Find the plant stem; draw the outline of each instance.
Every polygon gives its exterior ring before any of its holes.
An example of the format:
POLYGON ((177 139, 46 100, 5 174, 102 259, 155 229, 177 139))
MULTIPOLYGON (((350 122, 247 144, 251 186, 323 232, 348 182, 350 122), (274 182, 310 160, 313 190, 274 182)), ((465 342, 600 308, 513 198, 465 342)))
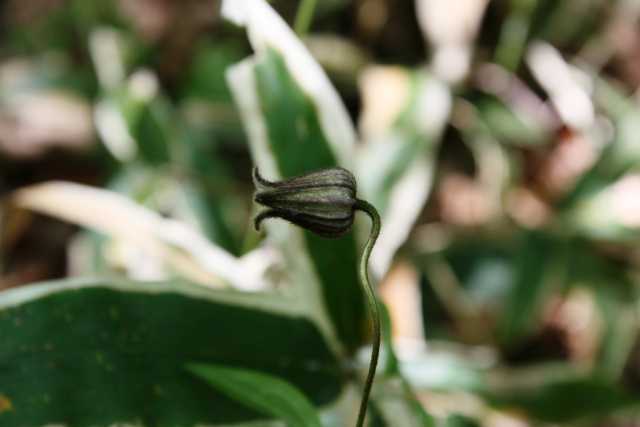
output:
POLYGON ((302 0, 300 5, 297 11, 294 27, 297 34, 301 37, 305 35, 309 30, 317 2, 317 0, 302 0))
POLYGON ((370 217, 372 224, 370 235, 362 254, 359 271, 360 279, 366 295, 373 322, 373 345, 369 369, 364 387, 363 394, 356 427, 362 427, 365 419, 368 402, 372 387, 378 361, 381 337, 380 317, 378 305, 375 293, 368 276, 368 263, 372 249, 379 235, 381 224, 380 217, 375 208, 369 203, 363 200, 357 199, 355 209, 364 212, 370 217))

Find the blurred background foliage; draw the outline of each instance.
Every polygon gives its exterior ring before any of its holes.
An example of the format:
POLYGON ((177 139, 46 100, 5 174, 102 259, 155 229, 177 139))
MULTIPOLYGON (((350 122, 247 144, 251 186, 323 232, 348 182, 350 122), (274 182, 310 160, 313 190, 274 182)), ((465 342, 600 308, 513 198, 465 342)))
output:
MULTIPOLYGON (((301 39, 331 79, 359 132, 351 167, 358 176, 361 194, 381 210, 385 232, 372 264, 389 316, 397 367, 431 417, 447 425, 523 426, 560 423, 601 426, 640 426, 640 99, 640 1, 634 0, 351 0, 332 0, 318 3, 309 31, 301 39)), ((237 106, 225 76, 229 68, 253 53, 244 30, 223 19, 216 0, 3 0, 0 4, 0 194, 7 201, 18 190, 43 182, 62 180, 99 187, 124 196, 162 218, 180 221, 242 264, 227 277, 207 268, 208 253, 196 237, 183 246, 167 239, 166 226, 155 227, 126 209, 123 216, 108 216, 109 201, 88 210, 91 198, 70 202, 54 188, 50 204, 69 203, 73 212, 54 214, 65 221, 4 205, 0 214, 0 289, 16 288, 33 282, 87 275, 152 280, 175 278, 252 290, 285 287, 289 253, 276 250, 252 229, 252 157, 245 114, 237 106), (164 250, 152 251, 123 237, 146 232, 164 250)), ((315 108, 286 78, 272 94, 267 85, 282 65, 276 53, 256 66, 265 83, 261 97, 290 95, 282 110, 270 109, 284 125, 275 136, 294 139, 288 118, 300 116, 316 127, 315 108)), ((359 319, 363 307, 355 295, 325 288, 325 298, 343 301, 344 309, 328 310, 339 326, 337 334, 350 353, 359 345, 359 328, 343 314, 350 307, 359 319)), ((379 381, 376 425, 408 425, 391 415, 403 387, 379 381)), ((308 240, 308 249, 322 270, 336 268, 336 260, 325 254, 334 246, 308 240)), ((286 176, 323 160, 304 160, 305 150, 300 148, 279 166, 286 176)), ((299 1, 275 0, 269 3, 292 26, 299 7, 299 1)), ((23 200, 23 207, 51 214, 35 201, 23 200)), ((355 272, 338 266, 345 282, 355 281, 355 272)), ((343 242, 340 252, 354 257, 343 242)))

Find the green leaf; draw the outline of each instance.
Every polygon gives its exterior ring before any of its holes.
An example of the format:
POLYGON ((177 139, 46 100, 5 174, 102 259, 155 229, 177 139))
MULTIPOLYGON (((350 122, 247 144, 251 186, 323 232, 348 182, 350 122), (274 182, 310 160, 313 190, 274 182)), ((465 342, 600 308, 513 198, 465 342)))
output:
MULTIPOLYGON (((253 147, 254 158, 263 171, 270 169, 284 177, 290 177, 314 170, 338 165, 337 156, 325 135, 325 129, 320 125, 318 112, 312 99, 304 93, 289 71, 280 53, 270 48, 258 57, 255 64, 244 62, 237 67, 248 66, 248 68, 234 70, 236 82, 232 86, 241 109, 258 108, 261 114, 257 116, 244 116, 244 120, 261 121, 265 125, 266 140, 262 141, 253 136, 250 141, 253 147), (250 81, 255 84, 256 93, 238 93, 240 81, 246 86, 250 81), (241 97, 255 97, 256 106, 244 106, 241 97), (249 77, 240 73, 250 73, 249 77)), ((300 242, 297 250, 286 255, 298 258, 307 256, 312 269, 311 276, 318 279, 309 280, 310 274, 308 270, 294 277, 308 293, 308 298, 316 298, 315 293, 321 293, 332 326, 341 342, 351 351, 362 343, 365 331, 363 298, 357 274, 357 254, 354 236, 350 233, 339 239, 328 240, 305 231, 299 239, 286 239, 281 243, 289 247, 300 242), (314 285, 318 287, 317 291, 313 290, 314 285)), ((300 264, 299 260, 290 260, 290 264, 300 264)), ((253 125, 244 123, 250 130, 253 125)), ((274 179, 277 177, 268 175, 265 177, 274 179)))
MULTIPOLYGON (((231 191, 216 192, 209 187, 201 184, 203 180, 199 181, 193 180, 185 181, 181 183, 184 193, 184 197, 188 206, 197 218, 198 224, 207 238, 220 246, 234 256, 240 256, 240 250, 239 245, 240 238, 232 232, 235 232, 230 225, 229 217, 233 215, 238 216, 237 210, 230 209, 226 208, 235 201, 231 191)), ((222 183, 228 183, 231 179, 223 179, 222 183)), ((238 200, 245 198, 238 196, 238 200)), ((219 185, 215 190, 220 189, 219 185)))
POLYGON ((606 240, 626 243, 635 241, 640 233, 640 229, 624 219, 620 209, 619 194, 626 192, 628 174, 633 174, 640 164, 640 146, 637 142, 637 136, 640 129, 640 111, 632 100, 615 85, 601 78, 594 78, 594 101, 614 122, 615 133, 613 140, 604 145, 592 167, 578 179, 574 186, 558 203, 560 214, 559 221, 560 225, 581 235, 600 240, 606 240))
MULTIPOLYGON (((567 214, 566 225, 572 226, 574 221, 573 215, 583 206, 588 205, 588 201, 616 182, 627 173, 640 166, 640 146, 637 142, 637 136, 640 129, 640 109, 636 108, 634 103, 627 98, 615 87, 602 79, 595 79, 595 100, 598 106, 611 116, 615 123, 615 135, 613 141, 605 146, 594 164, 576 183, 574 187, 558 204, 559 208, 567 214)), ((598 212, 593 212, 593 217, 603 216, 598 212)), ((614 227, 619 224, 605 224, 605 226, 614 227)), ((598 227, 602 224, 594 224, 598 227)), ((600 232, 596 228, 595 232, 600 232)))
MULTIPOLYGON (((269 143, 279 169, 283 177, 290 177, 319 169, 337 166, 337 161, 320 126, 315 108, 312 102, 301 90, 288 72, 283 57, 273 50, 268 50, 255 67, 257 87, 261 105, 267 127, 269 143)), ((321 238, 310 232, 304 231, 304 238, 306 247, 322 284, 323 295, 332 320, 340 338, 352 350, 362 342, 364 329, 362 321, 364 312, 361 290, 357 273, 357 260, 355 240, 352 234, 336 240, 321 238)))
POLYGON ((301 89, 290 74, 283 58, 277 51, 269 48, 257 63, 255 68, 257 88, 262 110, 267 126, 267 130, 270 144, 281 172, 285 177, 311 171, 318 168, 326 168, 335 166, 337 162, 320 125, 315 106, 312 101, 301 89))
POLYGON ((171 118, 176 113, 165 103, 156 99, 143 106, 137 119, 130 123, 132 136, 137 143, 140 156, 142 160, 153 165, 168 163, 170 159, 170 143, 172 139, 171 118))
POLYGON ((590 38, 593 33, 599 31, 600 18, 606 10, 607 1, 601 0, 568 0, 561 2, 529 2, 546 6, 536 14, 536 20, 533 31, 534 36, 548 41, 555 46, 564 47, 574 45, 580 45, 590 38))
POLYGON ((573 422, 586 418, 611 415, 612 412, 637 403, 639 398, 613 384, 596 378, 586 377, 561 380, 549 383, 537 388, 524 390, 511 390, 489 397, 493 404, 502 407, 514 407, 524 410, 530 415, 539 420, 549 422, 573 422))
POLYGON ((621 376, 632 351, 637 335, 637 326, 634 320, 638 296, 633 283, 628 276, 627 267, 616 262, 604 258, 586 243, 581 240, 572 245, 569 259, 568 286, 582 286, 590 289, 597 304, 603 322, 595 369, 599 377, 615 381, 621 376))
POLYGON ((0 425, 7 427, 35 426, 49 424, 67 424, 75 427, 104 426, 127 422, 153 426, 185 426, 240 422, 259 418, 260 414, 238 403, 195 378, 184 369, 187 363, 214 364, 255 371, 287 380, 317 406, 331 402, 340 394, 342 376, 336 358, 330 351, 317 328, 306 318, 276 314, 232 305, 225 302, 231 292, 213 291, 184 283, 147 283, 92 281, 64 281, 25 287, 0 293, 0 398, 9 403, 10 410, 0 411, 0 425))
POLYGON ((509 8, 509 13, 502 24, 500 31, 500 35, 495 52, 495 62, 512 71, 518 68, 527 45, 527 41, 529 37, 530 29, 535 10, 538 6, 539 2, 530 0, 511 0, 508 2, 509 8))
POLYGON ((443 251, 441 256, 433 253, 419 262, 425 272, 421 285, 425 332, 428 338, 448 339, 457 334, 456 328, 451 326, 459 322, 468 322, 470 317, 476 315, 481 311, 498 315, 502 310, 513 286, 515 275, 514 256, 515 246, 512 242, 493 238, 477 238, 471 239, 463 239, 454 243, 443 251))
POLYGON ((549 236, 539 232, 530 232, 523 235, 514 263, 515 277, 506 302, 506 311, 502 320, 501 337, 506 345, 513 345, 535 327, 540 314, 540 310, 549 291, 549 287, 553 283, 550 278, 559 263, 558 241, 549 236))
POLYGON ((388 425, 385 420, 380 410, 374 402, 369 409, 369 414, 370 419, 368 427, 387 427, 388 425))
MULTIPOLYGON (((123 117, 132 140, 136 144, 135 157, 129 160, 140 160, 151 165, 157 165, 169 162, 170 152, 170 145, 173 122, 169 119, 176 114, 167 102, 154 94, 153 99, 144 99, 126 87, 122 87, 112 94, 108 94, 105 98, 112 105, 116 112, 123 117)), ((103 139, 107 142, 105 137, 103 133, 103 139)))
POLYGON ((474 239, 459 242, 447 249, 444 255, 467 293, 475 303, 488 306, 490 310, 498 310, 508 293, 514 280, 515 273, 513 262, 513 243, 488 239, 474 239))
POLYGON ((486 94, 478 94, 473 97, 472 101, 477 108, 481 120, 488 128, 491 132, 500 142, 517 146, 534 146, 541 145, 547 141, 543 127, 531 118, 521 113, 494 96, 486 94))
POLYGON ((197 376, 203 379, 213 387, 233 399, 259 412, 282 420, 292 427, 320 427, 321 425, 317 412, 306 396, 288 382, 276 377, 258 372, 247 370, 207 364, 189 364, 186 368, 197 376))
POLYGON ((452 414, 447 416, 444 422, 444 427, 478 427, 481 425, 478 421, 471 418, 467 416, 459 414, 452 414))
POLYGON ((185 73, 180 92, 180 98, 194 98, 215 103, 231 103, 231 96, 225 81, 224 76, 227 67, 241 59, 245 54, 244 50, 240 44, 232 41, 226 41, 222 43, 216 40, 216 43, 202 42, 196 47, 191 64, 185 73))
MULTIPOLYGON (((327 76, 294 33, 266 1, 259 0, 251 2, 223 1, 222 15, 239 25, 246 26, 256 54, 231 68, 227 74, 234 99, 239 108, 249 139, 253 159, 267 178, 275 179, 297 175, 317 169, 340 165, 351 169, 355 132, 347 111, 327 76)), ((295 229, 288 225, 280 229, 275 221, 266 227, 282 248, 292 280, 309 305, 313 318, 335 345, 340 341, 346 352, 352 352, 364 342, 366 329, 363 297, 357 274, 357 249, 353 234, 331 241, 295 229)))

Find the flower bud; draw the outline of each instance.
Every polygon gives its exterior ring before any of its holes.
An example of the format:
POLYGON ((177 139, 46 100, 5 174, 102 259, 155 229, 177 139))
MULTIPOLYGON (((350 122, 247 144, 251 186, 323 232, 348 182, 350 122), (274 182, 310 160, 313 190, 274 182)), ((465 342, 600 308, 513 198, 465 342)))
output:
POLYGON ((259 175, 258 168, 254 169, 254 180, 256 191, 254 200, 268 209, 260 213, 255 219, 255 226, 258 231, 261 221, 267 218, 281 218, 324 237, 333 238, 339 237, 346 233, 351 227, 353 222, 356 202, 356 181, 352 174, 345 169, 336 167, 313 172, 281 181, 273 182, 267 181, 259 175))

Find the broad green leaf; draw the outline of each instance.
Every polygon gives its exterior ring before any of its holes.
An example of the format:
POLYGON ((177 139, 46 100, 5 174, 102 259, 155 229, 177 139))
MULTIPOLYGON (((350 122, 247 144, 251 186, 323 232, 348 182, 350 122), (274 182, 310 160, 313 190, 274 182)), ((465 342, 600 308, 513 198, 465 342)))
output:
POLYGON ((207 382, 214 388, 233 399, 267 416, 283 420, 289 427, 321 427, 319 416, 315 409, 304 394, 289 383, 277 377, 254 371, 207 364, 189 364, 186 369, 207 382))
POLYGON ((68 281, 29 286, 0 293, 0 392, 6 410, 0 411, 0 426, 13 427, 65 424, 77 427, 106 426, 116 423, 140 423, 147 426, 165 426, 230 423, 257 419, 260 415, 215 390, 185 370, 188 363, 211 364, 255 371, 281 378, 300 390, 314 405, 332 402, 340 393, 342 377, 338 363, 314 325, 302 317, 277 315, 263 311, 235 306, 225 302, 230 292, 208 290, 184 283, 140 283, 97 281, 68 281))
MULTIPOLYGON (((346 110, 325 74, 293 32, 265 1, 261 0, 223 1, 223 13, 228 19, 246 27, 256 55, 236 65, 229 70, 228 77, 234 99, 239 107, 248 136, 253 158, 265 177, 272 179, 289 177, 316 169, 339 165, 350 168, 355 134, 346 110)), ((295 229, 291 225, 272 222, 267 227, 270 236, 280 244, 287 260, 287 269, 291 274, 291 280, 304 295, 302 299, 308 304, 313 319, 332 340, 337 337, 347 351, 352 351, 362 343, 366 329, 362 293, 357 275, 357 248, 352 233, 338 240, 329 240, 295 229)))

